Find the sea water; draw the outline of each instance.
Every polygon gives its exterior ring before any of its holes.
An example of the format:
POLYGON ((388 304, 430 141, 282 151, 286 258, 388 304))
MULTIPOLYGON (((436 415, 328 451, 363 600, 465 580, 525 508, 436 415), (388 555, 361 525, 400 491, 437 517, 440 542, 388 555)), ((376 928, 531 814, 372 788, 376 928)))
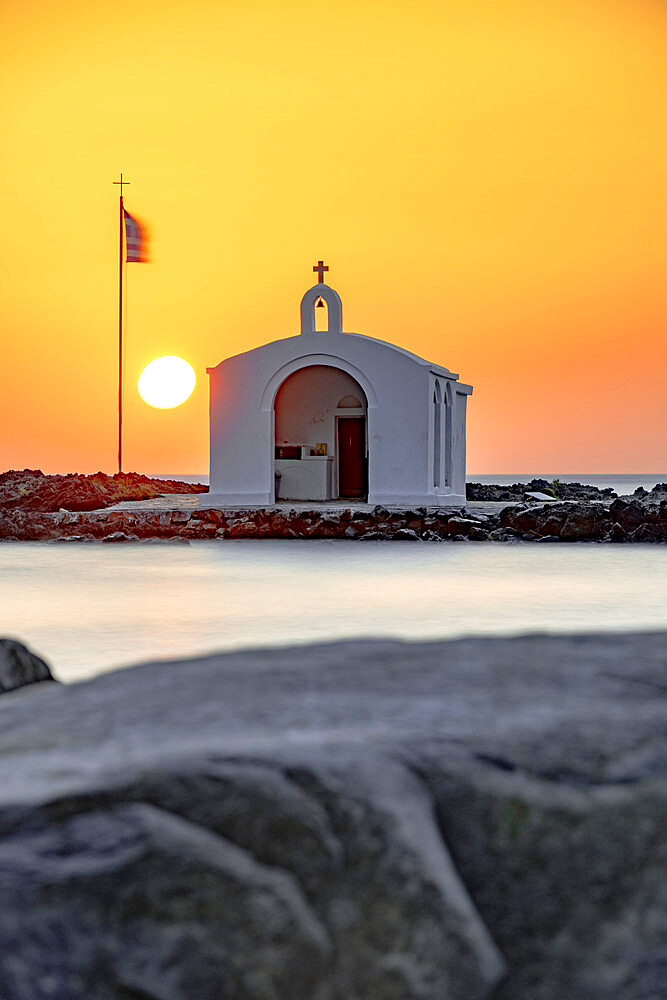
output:
POLYGON ((293 644, 353 637, 389 636, 415 640, 483 634, 507 635, 538 632, 605 631, 667 628, 667 546, 653 545, 428 543, 309 540, 227 540, 223 542, 195 542, 190 545, 5 543, 0 546, 0 635, 17 637, 45 657, 60 680, 74 681, 143 660, 187 656, 240 647, 293 644))

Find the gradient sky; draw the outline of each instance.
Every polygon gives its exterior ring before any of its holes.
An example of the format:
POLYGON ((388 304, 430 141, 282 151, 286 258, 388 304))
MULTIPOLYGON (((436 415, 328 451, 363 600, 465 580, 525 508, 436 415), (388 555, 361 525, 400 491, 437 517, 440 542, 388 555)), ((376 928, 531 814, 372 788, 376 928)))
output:
POLYGON ((208 385, 205 370, 225 357, 298 332, 298 305, 319 256, 331 266, 328 278, 343 298, 344 328, 399 344, 456 372, 476 389, 469 403, 468 466, 470 472, 664 472, 667 465, 667 132, 667 5, 661 0, 470 0, 341 2, 158 0, 122 5, 101 0, 4 0, 0 29, 3 227, 0 468, 40 467, 45 471, 114 471, 117 311, 118 172, 130 178, 125 205, 152 229, 152 263, 128 265, 125 468, 142 471, 195 473, 208 471, 208 385), (145 363, 162 354, 179 354, 192 363, 200 381, 189 402, 172 411, 150 409, 137 395, 136 380, 145 363))

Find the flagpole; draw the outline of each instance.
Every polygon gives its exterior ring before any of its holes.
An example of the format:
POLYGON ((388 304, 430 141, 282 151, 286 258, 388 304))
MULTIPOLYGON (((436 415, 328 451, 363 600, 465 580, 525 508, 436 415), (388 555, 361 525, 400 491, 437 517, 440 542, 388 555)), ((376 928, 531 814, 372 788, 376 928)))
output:
POLYGON ((122 341, 123 325, 123 244, 124 217, 123 194, 123 185, 127 185, 131 182, 124 181, 121 173, 119 182, 112 182, 116 185, 120 185, 119 220, 119 298, 118 321, 118 472, 122 474, 122 423, 123 401, 123 345, 122 341))
POLYGON ((122 189, 122 173, 121 176, 119 223, 119 301, 118 324, 118 472, 122 474, 122 432, 123 388, 123 345, 122 341, 123 323, 123 315, 122 311, 123 301, 123 233, 124 213, 122 189))

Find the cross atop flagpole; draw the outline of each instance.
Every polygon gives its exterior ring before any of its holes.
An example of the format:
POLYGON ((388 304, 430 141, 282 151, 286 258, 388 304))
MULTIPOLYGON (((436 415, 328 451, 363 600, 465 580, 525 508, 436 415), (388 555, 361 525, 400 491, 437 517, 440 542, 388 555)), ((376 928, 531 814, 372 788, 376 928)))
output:
POLYGON ((113 182, 114 185, 120 185, 121 189, 121 190, 120 194, 122 198, 122 189, 124 185, 129 186, 131 182, 124 181, 122 172, 121 171, 120 177, 120 181, 116 182, 113 182))

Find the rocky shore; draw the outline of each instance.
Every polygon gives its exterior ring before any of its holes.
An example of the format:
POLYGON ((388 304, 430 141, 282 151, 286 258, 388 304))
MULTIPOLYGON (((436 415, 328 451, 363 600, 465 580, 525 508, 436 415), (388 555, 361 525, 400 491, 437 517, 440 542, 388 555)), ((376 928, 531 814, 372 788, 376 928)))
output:
POLYGON ((235 653, 144 665, 73 685, 46 684, 0 697, 0 751, 4 764, 0 793, 0 997, 7 1000, 297 1000, 666 1000, 667 900, 667 731, 665 708, 665 633, 470 639, 428 643, 361 641, 235 653))
MULTIPOLYGON (((466 500, 494 502, 522 502, 527 494, 534 492, 541 493, 554 499, 574 501, 597 500, 607 501, 616 498, 617 494, 610 488, 601 489, 581 483, 564 483, 557 480, 549 481, 542 479, 534 479, 526 483, 517 483, 509 485, 466 483, 466 500)), ((658 484, 663 490, 667 492, 667 484, 658 484)))
POLYGON ((667 495, 648 494, 647 499, 616 499, 608 506, 599 502, 518 504, 507 507, 496 514, 470 513, 464 509, 389 509, 378 506, 368 511, 344 509, 337 512, 314 509, 225 509, 205 508, 152 511, 121 510, 82 512, 64 510, 54 513, 6 509, 0 516, 0 541, 96 542, 139 542, 273 538, 303 539, 318 538, 376 541, 479 542, 667 542, 667 495))
POLYGON ((133 473, 113 476, 45 476, 37 470, 0 474, 0 541, 109 542, 216 540, 248 538, 339 538, 372 541, 390 540, 444 542, 517 541, 667 542, 667 484, 657 484, 651 491, 639 490, 631 497, 616 497, 612 491, 570 483, 560 489, 565 499, 541 502, 526 496, 527 492, 545 496, 555 485, 540 479, 510 487, 469 484, 470 501, 476 499, 473 511, 463 508, 328 508, 324 505, 289 509, 284 503, 274 508, 218 508, 169 506, 169 496, 206 493, 206 486, 171 480, 156 480, 133 473), (164 498, 162 509, 103 509, 127 501, 139 501, 164 498), (499 500, 509 505, 499 511, 499 500), (489 511, 479 509, 488 501, 489 511))
POLYGON ((207 493, 208 487, 203 484, 191 484, 175 480, 160 480, 134 473, 126 473, 109 476, 101 472, 91 475, 76 474, 60 475, 46 475, 39 470, 10 470, 0 475, 0 517, 10 511, 56 512, 60 510, 87 511, 101 509, 122 501, 151 499, 166 494, 207 493))

